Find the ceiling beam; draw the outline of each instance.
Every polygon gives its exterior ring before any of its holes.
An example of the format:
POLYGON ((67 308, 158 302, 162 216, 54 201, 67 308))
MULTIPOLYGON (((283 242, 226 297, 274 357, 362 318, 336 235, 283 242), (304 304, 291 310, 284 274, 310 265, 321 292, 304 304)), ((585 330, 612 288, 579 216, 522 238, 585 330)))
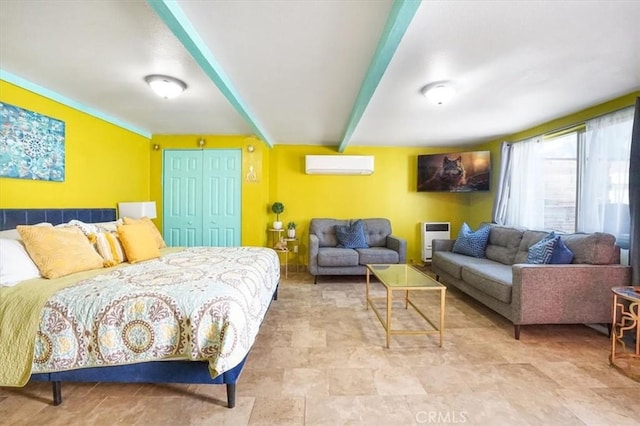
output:
POLYGON ((344 136, 338 147, 338 152, 344 152, 364 112, 396 51, 399 44, 407 30, 421 2, 420 0, 395 0, 365 77, 362 83, 351 113, 344 136))
POLYGON ((256 118, 249 110, 226 74, 182 10, 174 0, 147 0, 148 3, 185 47, 199 65, 230 103, 249 125, 257 136, 269 147, 273 148, 273 142, 256 118))

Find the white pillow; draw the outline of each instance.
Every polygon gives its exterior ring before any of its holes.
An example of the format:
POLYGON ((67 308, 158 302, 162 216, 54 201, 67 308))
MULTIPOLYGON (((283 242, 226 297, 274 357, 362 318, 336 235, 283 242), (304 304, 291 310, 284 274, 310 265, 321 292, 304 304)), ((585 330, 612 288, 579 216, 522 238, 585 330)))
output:
MULTIPOLYGON (((21 238, 17 230, 18 229, 10 229, 8 230, 0 231, 0 238, 4 239, 15 240, 21 240, 21 238)), ((35 225, 33 226, 46 226, 50 227, 53 226, 51 223, 43 222, 35 225)))
POLYGON ((20 240, 21 238, 17 230, 18 229, 12 229, 8 230, 0 231, 0 238, 4 239, 15 240, 20 240))
POLYGON ((23 243, 19 240, 13 239, 6 239, 2 238, 0 241, 0 286, 12 286, 21 281, 41 277, 39 270, 28 254, 23 243))

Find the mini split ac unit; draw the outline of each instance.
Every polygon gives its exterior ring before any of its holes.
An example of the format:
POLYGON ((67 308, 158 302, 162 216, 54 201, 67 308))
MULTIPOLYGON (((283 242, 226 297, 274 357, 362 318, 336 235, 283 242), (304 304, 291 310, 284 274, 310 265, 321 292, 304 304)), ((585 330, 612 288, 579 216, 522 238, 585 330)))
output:
POLYGON ((326 174, 349 175, 371 175, 374 171, 374 156, 330 155, 307 155, 305 158, 305 174, 326 174))

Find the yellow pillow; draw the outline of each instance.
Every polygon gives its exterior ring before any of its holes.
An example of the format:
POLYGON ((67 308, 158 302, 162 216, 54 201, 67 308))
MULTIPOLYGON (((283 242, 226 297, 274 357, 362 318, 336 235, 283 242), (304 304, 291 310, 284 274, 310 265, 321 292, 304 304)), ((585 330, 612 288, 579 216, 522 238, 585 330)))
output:
POLYGON ((151 230, 155 240, 158 248, 162 248, 167 247, 165 242, 161 234, 155 225, 151 220, 151 219, 145 216, 139 219, 134 219, 126 217, 123 220, 125 225, 143 224, 151 230))
POLYGON ((117 232, 123 247, 127 258, 131 264, 159 257, 160 253, 156 241, 152 232, 147 225, 141 224, 133 225, 117 225, 117 232))
POLYGON ((95 245, 98 252, 103 258, 105 267, 111 267, 123 262, 126 260, 124 250, 116 234, 109 232, 99 232, 95 234, 90 234, 95 236, 95 245))
POLYGON ((27 226, 21 225, 16 227, 24 243, 26 249, 43 276, 47 278, 56 278, 78 272, 103 267, 103 260, 93 247, 85 235, 77 228, 56 228, 36 226, 27 226))

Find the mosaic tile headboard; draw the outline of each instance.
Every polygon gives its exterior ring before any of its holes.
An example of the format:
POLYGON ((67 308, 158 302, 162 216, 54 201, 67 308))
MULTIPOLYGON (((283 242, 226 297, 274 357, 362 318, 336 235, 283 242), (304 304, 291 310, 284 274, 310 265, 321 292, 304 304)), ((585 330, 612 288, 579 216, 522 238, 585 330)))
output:
POLYGON ((12 229, 19 225, 24 225, 35 224, 43 222, 48 222, 55 225, 75 219, 88 223, 101 222, 107 222, 116 220, 116 208, 59 208, 57 209, 0 209, 0 230, 12 229))

